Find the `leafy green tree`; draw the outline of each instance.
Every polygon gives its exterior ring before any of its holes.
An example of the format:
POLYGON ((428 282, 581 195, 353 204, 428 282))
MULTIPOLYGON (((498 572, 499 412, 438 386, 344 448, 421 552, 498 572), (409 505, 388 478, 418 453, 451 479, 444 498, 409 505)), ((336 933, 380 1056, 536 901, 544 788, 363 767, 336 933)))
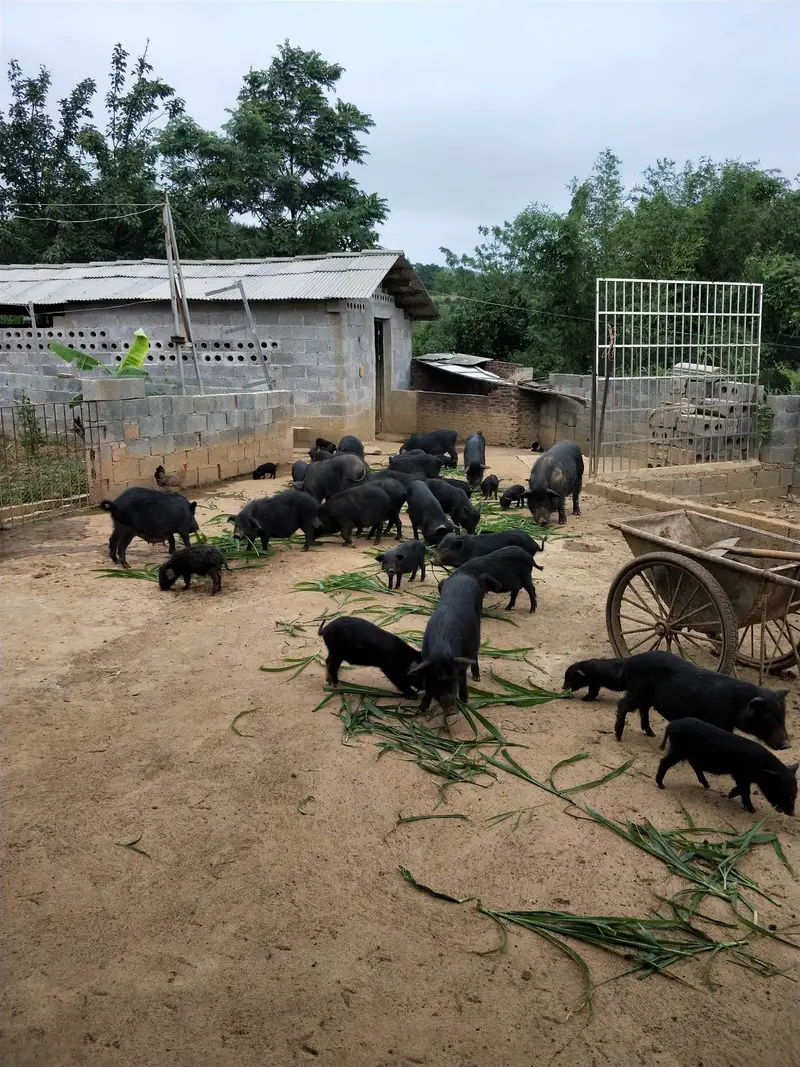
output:
POLYGON ((374 125, 372 119, 351 103, 330 99, 344 71, 340 65, 326 62, 319 53, 292 47, 287 40, 266 70, 250 70, 221 135, 210 134, 184 119, 168 125, 161 143, 170 182, 212 208, 228 212, 234 218, 255 217, 261 229, 265 255, 291 255, 363 249, 377 243, 376 226, 388 216, 386 202, 375 194, 362 193, 347 168, 363 162, 367 152, 362 139, 374 125))

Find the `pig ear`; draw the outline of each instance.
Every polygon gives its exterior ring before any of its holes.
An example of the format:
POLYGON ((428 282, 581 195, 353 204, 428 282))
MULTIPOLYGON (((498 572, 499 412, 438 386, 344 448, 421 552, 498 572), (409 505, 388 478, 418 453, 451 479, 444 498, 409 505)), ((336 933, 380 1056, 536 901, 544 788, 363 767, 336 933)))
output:
POLYGON ((790 691, 787 689, 775 691, 774 695, 779 699, 782 705, 784 705, 786 698, 790 691))
POLYGON ((554 500, 561 500, 560 494, 559 494, 551 489, 547 489, 546 491, 549 497, 554 500))
POLYGON ((795 764, 787 766, 787 770, 791 771, 797 777, 797 772, 800 767, 800 763, 795 763, 795 764))
POLYGON ((168 579, 172 579, 174 577, 174 573, 173 568, 169 567, 165 569, 164 574, 168 579))
POLYGON ((382 562, 386 558, 386 554, 384 553, 380 553, 375 557, 378 562, 382 562))
POLYGON ((474 665, 478 660, 466 657, 454 657, 453 662, 461 666, 470 666, 474 665))
POLYGON ((407 670, 407 674, 414 674, 419 673, 429 667, 430 665, 429 661, 425 660, 421 660, 412 666, 407 670))
POLYGON ((191 501, 189 507, 190 505, 190 511, 193 515, 195 511, 197 506, 197 502, 195 501, 191 501))
POLYGON ((236 523, 237 519, 237 516, 233 515, 228 515, 226 521, 230 523, 236 523))

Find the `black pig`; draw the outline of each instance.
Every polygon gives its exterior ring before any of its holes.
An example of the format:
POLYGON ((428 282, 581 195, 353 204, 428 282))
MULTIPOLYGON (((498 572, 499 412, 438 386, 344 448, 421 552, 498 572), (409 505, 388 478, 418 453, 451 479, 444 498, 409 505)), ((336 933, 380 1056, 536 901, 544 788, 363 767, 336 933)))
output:
POLYGON ((573 515, 580 516, 579 496, 581 491, 584 463, 580 448, 571 441, 561 441, 542 454, 532 469, 529 480, 530 490, 525 496, 528 507, 538 525, 548 525, 552 511, 557 510, 559 524, 566 524, 565 497, 571 494, 573 502, 573 515))
POLYGON ((381 564, 382 569, 388 576, 388 588, 393 589, 393 578, 396 589, 400 588, 402 574, 410 574, 409 581, 415 580, 417 571, 421 570, 421 581, 426 580, 426 553, 424 544, 420 541, 412 540, 375 557, 381 564))
POLYGON ((326 462, 313 462, 309 467, 304 477, 303 490, 321 502, 340 492, 366 481, 369 475, 369 468, 361 458, 351 454, 330 456, 326 462))
POLYGON ((230 570, 223 554, 215 546, 193 546, 176 551, 159 569, 158 574, 159 587, 163 591, 170 590, 178 578, 183 578, 185 588, 189 588, 192 575, 210 576, 212 580, 212 596, 221 590, 221 569, 230 570))
POLYGON ((441 505, 431 491, 427 483, 422 481, 412 481, 407 488, 408 513, 411 521, 414 539, 418 539, 420 530, 425 540, 430 543, 436 543, 446 534, 453 530, 453 523, 446 515, 441 505))
POLYGON ((468 698, 466 671, 469 666, 473 680, 480 680, 478 657, 481 633, 481 612, 483 597, 487 591, 498 591, 497 584, 489 575, 475 576, 456 573, 442 582, 439 603, 429 619, 424 633, 421 661, 410 669, 410 674, 420 674, 424 680, 425 694, 420 706, 420 712, 427 712, 433 699, 438 702, 446 717, 457 713, 457 699, 465 702, 468 698))
POLYGON ((624 662, 625 694, 618 704, 615 728, 616 739, 621 741, 627 713, 638 709, 643 731, 649 736, 654 736, 649 719, 649 711, 652 706, 667 721, 690 717, 698 718, 731 732, 735 729, 754 735, 774 749, 784 749, 790 747, 785 725, 785 700, 788 690, 773 691, 746 681, 702 668, 668 652, 653 651, 633 656, 624 662))
POLYGON ((364 460, 364 445, 358 437, 351 435, 346 435, 341 438, 336 452, 354 454, 364 460))
POLYGON ((167 493, 147 488, 132 487, 123 491, 114 501, 102 500, 99 507, 111 513, 113 528, 108 547, 111 560, 127 568, 126 550, 135 536, 154 544, 167 541, 170 553, 175 552, 175 534, 179 535, 187 548, 191 544, 190 535, 199 529, 195 516, 196 502, 190 502, 179 493, 167 493))
POLYGON ((623 692, 626 688, 626 677, 625 670, 628 659, 590 659, 576 662, 567 667, 565 674, 563 689, 575 692, 587 687, 589 692, 581 699, 585 702, 596 700, 601 688, 606 688, 616 692, 623 692))
POLYGON ((434 562, 439 565, 458 567, 472 558, 490 553, 502 548, 513 546, 522 548, 531 555, 535 568, 543 570, 535 561, 535 553, 543 551, 544 543, 540 546, 525 531, 512 529, 506 531, 488 532, 473 536, 446 535, 438 544, 434 562))
POLYGON ((342 662, 358 665, 378 667, 395 687, 410 699, 414 699, 420 684, 411 674, 411 670, 421 659, 421 654, 397 636, 359 617, 341 617, 321 623, 318 632, 323 638, 328 652, 326 660, 326 675, 328 684, 339 685, 338 672, 342 662))
POLYGON ((522 507, 525 503, 526 488, 520 484, 515 484, 504 489, 499 501, 501 510, 508 510, 515 502, 517 507, 522 507))
POLYGON ((470 534, 474 532, 480 520, 480 509, 473 506, 468 495, 443 479, 436 478, 427 480, 426 484, 441 505, 445 513, 449 515, 457 527, 463 527, 470 534))
POLYGON ((464 451, 464 466, 466 470, 466 479, 472 490, 479 487, 483 476, 483 472, 486 468, 485 461, 485 440, 483 434, 479 431, 469 435, 466 439, 464 451))
POLYGON ((421 451, 414 451, 390 457, 388 466, 390 470, 397 470, 409 474, 419 474, 426 478, 434 478, 438 476, 442 466, 442 457, 428 454, 421 451))
POLYGON ((269 462, 259 465, 253 472, 252 477, 255 481, 267 477, 273 480, 276 476, 277 468, 276 464, 269 462))
POLYGON ((427 433, 414 433, 399 447, 401 453, 415 449, 419 449, 432 455, 444 456, 448 467, 456 467, 458 463, 458 454, 456 448, 456 443, 458 435, 456 431, 440 429, 427 433))
POLYGON ((314 540, 314 519, 317 513, 318 503, 306 493, 287 490, 271 497, 252 500, 236 515, 228 515, 228 522, 234 523, 234 537, 254 544, 256 538, 260 538, 263 550, 267 550, 270 538, 288 538, 301 528, 305 536, 304 552, 308 550, 314 540))
POLYGON ((448 477, 440 477, 439 480, 443 481, 454 487, 462 490, 468 498, 471 494, 471 488, 466 480, 448 477))
POLYGON ((317 534, 340 532, 345 544, 354 547, 353 538, 354 530, 368 529, 376 545, 380 543, 384 522, 391 520, 399 522, 397 512, 387 491, 383 489, 379 483, 370 482, 363 485, 353 487, 328 498, 326 502, 319 507, 314 522, 317 534))
POLYGON ((481 484, 481 490, 483 497, 487 500, 492 498, 497 499, 499 487, 499 480, 497 476, 491 475, 484 479, 481 484))
POLYGON ((291 470, 291 477, 293 482, 302 483, 309 465, 308 463, 302 460, 296 460, 293 464, 291 470))
POLYGON ((533 557, 521 547, 509 546, 487 554, 472 558, 458 568, 455 574, 468 574, 478 577, 484 574, 488 575, 496 581, 500 592, 507 592, 511 594, 506 610, 513 609, 520 589, 524 589, 530 598, 530 613, 536 612, 537 602, 536 594, 532 579, 533 557))
POLYGON ((312 463, 318 463, 333 458, 334 453, 333 453, 328 450, 315 447, 309 450, 308 454, 312 463))
POLYGON ((758 786, 764 796, 775 809, 787 815, 794 815, 798 787, 797 778, 798 762, 787 767, 762 745, 696 718, 687 717, 668 723, 661 748, 667 750, 659 765, 656 775, 656 782, 659 788, 664 788, 663 780, 667 771, 673 766, 683 761, 688 762, 702 786, 708 790, 709 784, 704 773, 731 775, 735 784, 728 794, 729 800, 740 795, 744 809, 754 814, 750 791, 752 783, 758 786))
POLYGON ((317 450, 326 451, 330 454, 334 454, 337 450, 336 445, 332 442, 320 437, 315 439, 315 447, 317 450))

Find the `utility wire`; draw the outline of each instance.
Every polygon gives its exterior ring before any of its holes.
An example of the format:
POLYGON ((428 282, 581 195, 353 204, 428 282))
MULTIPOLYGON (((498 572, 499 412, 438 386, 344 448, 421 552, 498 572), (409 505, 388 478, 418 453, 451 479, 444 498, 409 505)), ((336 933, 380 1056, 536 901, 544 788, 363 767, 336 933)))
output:
POLYGON ((568 319, 569 320, 594 323, 595 319, 592 317, 574 316, 550 311, 539 311, 519 306, 483 300, 454 293, 446 293, 434 290, 427 290, 431 295, 445 296, 456 299, 464 300, 475 303, 515 310, 532 315, 547 315, 551 317, 568 319))
POLYGON ((30 221, 46 221, 65 225, 82 224, 94 224, 107 221, 111 221, 144 215, 149 211, 160 209, 162 205, 152 205, 142 210, 122 214, 89 219, 61 219, 53 217, 16 215, 12 216, 11 221, 17 220, 30 221))

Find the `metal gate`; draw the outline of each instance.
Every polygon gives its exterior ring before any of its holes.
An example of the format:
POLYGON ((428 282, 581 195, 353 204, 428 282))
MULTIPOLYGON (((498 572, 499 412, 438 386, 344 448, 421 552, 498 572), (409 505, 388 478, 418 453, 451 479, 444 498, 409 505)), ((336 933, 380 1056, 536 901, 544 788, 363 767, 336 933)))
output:
POLYGON ((598 278, 596 285, 596 348, 592 386, 592 470, 608 471, 742 459, 754 455, 760 360, 762 285, 745 283, 598 278))
POLYGON ((0 407, 0 527, 32 519, 56 510, 81 508, 90 505, 92 485, 101 478, 99 432, 96 402, 85 402, 71 408, 68 404, 35 404, 23 393, 13 401, 0 407))

